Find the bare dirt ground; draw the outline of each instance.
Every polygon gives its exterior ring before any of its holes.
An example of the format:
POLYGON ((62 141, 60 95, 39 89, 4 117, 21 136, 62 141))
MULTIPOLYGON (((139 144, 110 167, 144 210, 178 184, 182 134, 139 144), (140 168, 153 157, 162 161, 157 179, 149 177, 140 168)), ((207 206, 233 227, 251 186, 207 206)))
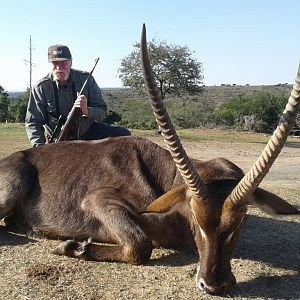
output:
MULTIPOLYGON (((195 287, 195 272, 198 258, 196 254, 179 252, 167 249, 154 249, 151 260, 146 266, 134 266, 118 263, 87 262, 70 258, 53 256, 51 252, 59 242, 55 240, 40 239, 11 233, 6 230, 2 223, 0 227, 0 299, 147 299, 223 299, 227 298, 238 299, 300 299, 300 218, 296 216, 273 218, 250 206, 248 219, 242 231, 240 239, 232 261, 233 271, 237 279, 237 285, 226 295, 222 297, 213 297, 205 294, 195 287)), ((284 148, 280 156, 263 182, 261 186, 279 195, 300 209, 300 142, 289 141, 284 148)), ((218 156, 227 158, 238 164, 245 172, 254 163, 265 144, 260 142, 256 143, 250 143, 207 141, 198 142, 184 141, 184 145, 188 153, 192 157, 200 159, 208 159, 218 156)), ((151 139, 162 145, 161 137, 154 137, 151 139)))

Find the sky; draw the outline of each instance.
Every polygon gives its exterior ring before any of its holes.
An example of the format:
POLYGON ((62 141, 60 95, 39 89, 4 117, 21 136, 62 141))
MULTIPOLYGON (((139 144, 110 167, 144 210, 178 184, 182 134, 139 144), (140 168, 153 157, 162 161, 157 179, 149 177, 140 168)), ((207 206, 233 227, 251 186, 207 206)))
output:
POLYGON ((203 63, 204 85, 237 84, 264 85, 282 83, 294 83, 300 59, 300 1, 294 0, 205 0, 161 1, 153 0, 108 0, 104 1, 100 0, 64 0, 11 0, 1 1, 0 34, 0 85, 7 91, 24 91, 29 85, 29 55, 29 36, 32 40, 33 84, 46 75, 51 70, 47 58, 47 48, 55 44, 66 44, 72 52, 74 68, 86 71, 91 70, 97 57, 101 57, 93 74, 100 88, 121 87, 122 83, 118 76, 118 71, 122 59, 134 50, 133 44, 139 41, 142 25, 146 24, 148 40, 154 39, 175 45, 186 46, 193 52, 193 58, 203 63))

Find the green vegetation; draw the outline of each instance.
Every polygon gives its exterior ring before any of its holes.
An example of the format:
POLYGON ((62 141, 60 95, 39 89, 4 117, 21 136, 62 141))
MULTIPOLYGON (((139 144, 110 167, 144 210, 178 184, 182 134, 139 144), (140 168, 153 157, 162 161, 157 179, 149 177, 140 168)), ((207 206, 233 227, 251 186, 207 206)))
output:
MULTIPOLYGON (((153 39, 148 44, 149 59, 150 57, 154 77, 163 99, 169 94, 180 96, 185 94, 192 95, 198 94, 202 91, 203 75, 203 71, 202 64, 192 57, 193 53, 186 46, 172 45, 165 42, 158 42, 153 39)), ((140 43, 135 43, 133 51, 121 61, 121 65, 118 71, 124 86, 130 87, 136 90, 142 90, 144 85, 144 80, 142 74, 140 59, 140 43)))
POLYGON ((4 157, 13 152, 31 147, 26 135, 25 128, 24 124, 16 123, 0 123, 0 158, 4 157))
POLYGON ((26 92, 19 97, 15 98, 8 98, 9 94, 0 86, 0 122, 24 122, 25 120, 27 105, 29 98, 29 91, 26 92))
POLYGON ((214 118, 217 125, 224 125, 234 127, 240 129, 252 130, 256 132, 271 132, 275 129, 287 101, 286 97, 279 95, 273 95, 268 92, 260 92, 255 94, 246 96, 241 96, 233 99, 218 106, 214 112, 214 118))
MULTIPOLYGON (((196 128, 200 127, 213 128, 226 128, 247 131, 270 133, 275 129, 287 101, 291 87, 285 87, 279 88, 271 85, 268 91, 265 87, 236 87, 205 87, 204 91, 201 95, 193 96, 168 96, 164 101, 168 112, 176 128, 196 128), (218 97, 219 101, 211 100, 218 97)), ((138 129, 155 129, 156 125, 147 97, 144 93, 138 93, 129 89, 119 90, 104 90, 103 95, 108 104, 110 110, 120 118, 113 123, 126 127, 138 129)), ((296 128, 300 126, 300 116, 298 116, 296 128)))
MULTIPOLYGON (((233 86, 205 87, 202 93, 198 95, 181 95, 183 96, 168 95, 164 101, 172 121, 177 129, 198 128, 219 128, 268 133, 272 132, 276 126, 290 93, 291 86, 286 85, 282 86, 233 86)), ((121 87, 120 89, 103 89, 103 96, 108 105, 109 110, 105 122, 122 126, 133 129, 141 129, 145 130, 149 129, 156 130, 156 124, 149 103, 147 96, 144 92, 121 87)), ((3 92, 0 96, 0 122, 19 122, 24 123, 26 108, 28 100, 28 92, 15 98, 10 98, 3 92)), ((300 115, 298 115, 295 127, 299 133, 300 123, 300 115)))

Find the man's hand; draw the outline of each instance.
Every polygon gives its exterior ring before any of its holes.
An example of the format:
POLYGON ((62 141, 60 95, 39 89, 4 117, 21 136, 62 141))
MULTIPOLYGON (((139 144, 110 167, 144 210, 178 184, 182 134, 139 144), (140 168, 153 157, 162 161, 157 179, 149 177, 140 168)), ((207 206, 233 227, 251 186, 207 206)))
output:
POLYGON ((87 116, 89 112, 87 104, 87 100, 86 96, 82 95, 81 95, 75 100, 74 105, 74 107, 80 108, 83 115, 86 116, 87 116))

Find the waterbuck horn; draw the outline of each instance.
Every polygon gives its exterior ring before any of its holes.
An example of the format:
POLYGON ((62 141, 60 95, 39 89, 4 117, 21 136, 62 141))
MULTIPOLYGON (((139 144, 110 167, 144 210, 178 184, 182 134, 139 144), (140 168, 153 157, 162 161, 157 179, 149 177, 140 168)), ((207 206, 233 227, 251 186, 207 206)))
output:
POLYGON ((147 49, 146 32, 145 24, 143 24, 141 39, 141 64, 145 85, 156 120, 161 129, 162 135, 168 148, 169 149, 178 169, 180 172, 185 182, 188 186, 192 193, 192 197, 196 200, 205 200, 207 197, 207 187, 193 166, 184 149, 178 137, 163 103, 160 91, 157 86, 149 58, 147 49))
POLYGON ((236 203, 242 201, 246 201, 248 195, 250 195, 258 186, 268 172, 284 145, 297 116, 298 111, 299 113, 300 101, 300 64, 299 64, 297 76, 292 90, 286 106, 278 125, 272 136, 259 157, 255 163, 245 175, 239 183, 232 192, 229 199, 236 203))

